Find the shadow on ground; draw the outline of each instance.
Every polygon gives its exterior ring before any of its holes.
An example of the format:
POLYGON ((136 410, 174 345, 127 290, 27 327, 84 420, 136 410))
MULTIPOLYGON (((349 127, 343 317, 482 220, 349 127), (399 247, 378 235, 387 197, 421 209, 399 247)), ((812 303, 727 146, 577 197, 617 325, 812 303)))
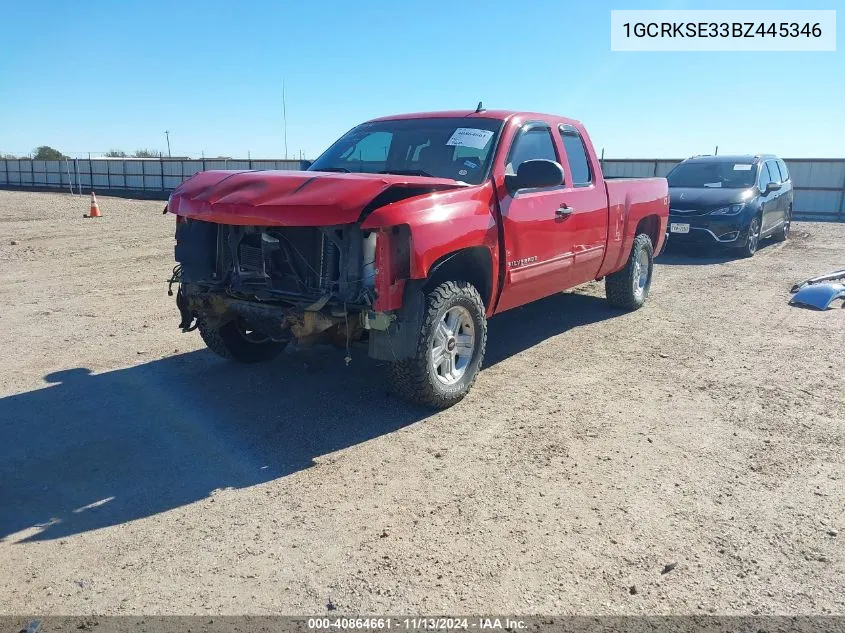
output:
MULTIPOLYGON (((382 367, 358 350, 350 367, 344 365, 341 353, 326 347, 286 354, 269 364, 245 366, 223 361, 204 349, 96 375, 81 367, 45 376, 48 387, 0 399, 0 539, 37 526, 36 532, 18 535, 25 541, 53 539, 142 518, 202 499, 215 489, 248 487, 307 468, 316 457, 383 435, 432 415, 433 411, 409 405, 387 394, 382 367)), ((604 320, 619 314, 598 298, 575 294, 560 294, 491 319, 487 359, 488 366, 577 326, 604 320)))
MULTIPOLYGON (((656 258, 655 262, 662 265, 679 266, 694 266, 722 264, 742 259, 739 250, 715 247, 667 245, 666 249, 656 258)), ((758 253, 774 246, 778 243, 771 239, 766 239, 759 242, 758 253)))

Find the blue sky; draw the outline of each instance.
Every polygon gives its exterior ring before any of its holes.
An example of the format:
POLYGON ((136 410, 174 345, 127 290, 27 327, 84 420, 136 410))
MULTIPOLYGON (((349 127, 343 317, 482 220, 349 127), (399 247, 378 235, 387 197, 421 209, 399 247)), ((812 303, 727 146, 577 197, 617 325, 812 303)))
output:
POLYGON ((840 35, 835 53, 627 53, 609 51, 610 9, 799 9, 836 9, 841 1, 787 2, 780 0, 735 2, 686 0, 591 2, 544 0, 515 3, 511 0, 405 2, 390 0, 291 2, 278 0, 131 2, 92 0, 84 2, 8 2, 0 26, 0 152, 26 153, 45 143, 74 156, 111 149, 166 148, 164 129, 170 130, 173 155, 283 156, 282 82, 286 89, 288 154, 314 157, 343 132, 362 120, 391 113, 473 107, 482 99, 486 107, 554 112, 582 120, 607 157, 676 157, 711 152, 772 152, 788 157, 845 156, 845 56, 840 35))

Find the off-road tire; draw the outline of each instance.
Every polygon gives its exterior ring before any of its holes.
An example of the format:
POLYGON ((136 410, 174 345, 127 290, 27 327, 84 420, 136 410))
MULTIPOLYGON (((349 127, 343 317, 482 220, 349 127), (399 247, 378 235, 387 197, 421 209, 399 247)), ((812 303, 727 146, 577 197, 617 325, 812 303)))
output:
POLYGON ((783 223, 777 230, 773 235, 773 239, 777 242, 782 242, 788 239, 791 226, 792 209, 790 208, 788 211, 783 223))
POLYGON ((653 275, 654 259, 653 247, 650 237, 645 234, 638 234, 635 238, 628 260, 624 268, 607 276, 605 280, 605 287, 607 300, 612 306, 628 310, 636 310, 643 306, 648 296, 653 275), (645 287, 639 292, 637 268, 637 262, 642 260, 643 252, 647 258, 648 264, 648 276, 645 287))
POLYGON ((460 401, 472 387, 480 370, 486 348, 487 336, 487 324, 484 305, 479 293, 472 284, 462 281, 446 281, 426 294, 426 302, 414 357, 391 362, 388 375, 391 387, 396 394, 410 402, 440 409, 449 407, 460 401), (472 320, 475 333, 474 347, 471 359, 462 376, 455 384, 445 385, 439 381, 432 367, 431 357, 432 343, 435 331, 446 313, 455 306, 461 306, 468 311, 472 320))
POLYGON ((288 343, 269 340, 259 343, 249 341, 241 334, 235 321, 231 321, 221 326, 213 327, 208 324, 204 317, 198 317, 198 329, 204 342, 209 349, 223 358, 243 363, 259 363, 271 360, 280 354, 288 343))
POLYGON ((762 222, 760 216, 754 216, 751 220, 748 228, 746 232, 746 238, 743 244, 740 248, 740 253, 743 258, 752 258, 759 248, 759 244, 762 237, 762 222), (756 226, 756 240, 750 239, 753 229, 754 231, 756 226))

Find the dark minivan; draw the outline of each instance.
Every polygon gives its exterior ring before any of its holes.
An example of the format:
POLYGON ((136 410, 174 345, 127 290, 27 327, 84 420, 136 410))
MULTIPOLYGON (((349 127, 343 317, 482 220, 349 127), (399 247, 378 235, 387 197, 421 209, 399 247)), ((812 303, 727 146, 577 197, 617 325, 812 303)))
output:
POLYGON ((788 238, 793 204, 793 189, 789 173, 784 162, 773 155, 736 155, 692 157, 675 166, 667 175, 670 195, 669 247, 681 244, 737 248, 744 257, 754 256, 761 239, 772 236, 780 242, 788 238))

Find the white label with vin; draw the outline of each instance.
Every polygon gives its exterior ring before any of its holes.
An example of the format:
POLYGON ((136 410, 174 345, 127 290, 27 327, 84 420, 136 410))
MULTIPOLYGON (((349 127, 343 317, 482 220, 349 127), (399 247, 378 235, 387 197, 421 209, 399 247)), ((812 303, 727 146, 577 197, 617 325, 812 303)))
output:
POLYGON ((447 146, 457 146, 468 147, 478 149, 483 149, 493 135, 493 131, 481 129, 469 128, 457 128, 446 143, 447 146))

